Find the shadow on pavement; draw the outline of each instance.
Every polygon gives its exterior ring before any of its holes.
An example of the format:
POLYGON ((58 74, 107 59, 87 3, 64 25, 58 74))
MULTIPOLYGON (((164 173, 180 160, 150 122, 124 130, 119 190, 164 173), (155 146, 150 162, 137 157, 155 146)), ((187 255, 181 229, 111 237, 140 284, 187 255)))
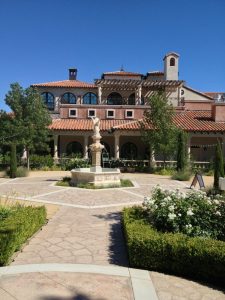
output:
POLYGON ((97 298, 93 297, 95 298, 86 295, 82 293, 79 293, 75 295, 70 297, 71 296, 67 297, 53 296, 48 296, 40 298, 40 300, 107 300, 103 298, 97 298))
POLYGON ((110 236, 109 255, 109 263, 125 267, 128 267, 128 259, 126 247, 123 232, 121 220, 122 215, 121 212, 112 212, 114 213, 110 213, 103 215, 94 215, 95 217, 106 220, 107 221, 112 221, 110 227, 110 236))

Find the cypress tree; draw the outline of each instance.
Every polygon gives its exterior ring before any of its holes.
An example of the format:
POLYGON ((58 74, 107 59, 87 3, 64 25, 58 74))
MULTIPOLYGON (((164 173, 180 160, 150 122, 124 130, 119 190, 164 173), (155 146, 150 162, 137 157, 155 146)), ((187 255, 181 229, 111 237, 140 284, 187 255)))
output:
POLYGON ((215 153, 214 166, 214 188, 218 190, 219 188, 219 177, 224 177, 224 162, 222 150, 220 142, 218 140, 215 153))
POLYGON ((10 161, 10 178, 14 178, 16 177, 17 165, 16 149, 16 145, 17 144, 13 143, 11 145, 10 161))
POLYGON ((177 171, 184 171, 185 167, 186 167, 187 161, 186 141, 186 137, 183 131, 179 131, 177 139, 177 171))

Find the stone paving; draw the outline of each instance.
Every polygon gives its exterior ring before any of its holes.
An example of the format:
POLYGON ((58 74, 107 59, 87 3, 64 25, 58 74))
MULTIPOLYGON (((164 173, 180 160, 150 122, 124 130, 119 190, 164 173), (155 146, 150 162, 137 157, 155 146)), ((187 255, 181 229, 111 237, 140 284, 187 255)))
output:
MULTIPOLYGON (((128 262, 121 225, 121 211, 124 205, 132 205, 137 202, 141 203, 145 195, 149 195, 154 185, 158 184, 167 189, 174 189, 179 188, 187 191, 186 187, 190 183, 181 183, 176 181, 172 181, 167 177, 158 176, 147 174, 123 174, 123 178, 129 178, 137 183, 136 188, 131 188, 100 190, 85 190, 69 188, 69 189, 53 186, 54 182, 59 178, 59 174, 50 174, 45 173, 44 176, 24 178, 17 179, 13 181, 8 181, 5 179, 0 179, 0 194, 4 194, 11 195, 15 189, 20 196, 25 195, 28 199, 58 203, 60 208, 59 210, 49 222, 29 243, 18 255, 11 266, 17 266, 27 264, 58 263, 88 264, 107 265, 113 264, 123 266, 127 266, 128 262), (74 205, 71 207, 64 206, 65 204, 74 205)), ((225 299, 224 293, 187 280, 154 272, 150 272, 159 300, 197 299, 204 300, 210 299, 214 300, 225 299)), ((122 294, 113 294, 113 297, 91 293, 92 297, 80 298, 71 297, 73 289, 65 291, 65 298, 58 298, 36 298, 39 299, 68 299, 88 299, 133 299, 132 293, 130 293, 129 280, 121 279, 117 278, 118 281, 114 288, 120 290, 122 294), (123 290, 124 285, 127 285, 127 291, 123 290)), ((92 280, 98 282, 96 275, 90 281, 86 280, 84 275, 82 280, 85 282, 84 286, 92 285, 92 280)), ((11 277, 0 281, 0 287, 10 284, 11 277)), ((43 282, 43 277, 47 274, 32 274, 37 278, 37 282, 43 282)), ((106 278, 106 282, 103 288, 107 290, 107 280, 111 281, 113 287, 113 280, 106 278)), ((7 297, 0 299, 16 299, 13 294, 11 298, 7 293, 7 297)), ((79 294, 79 280, 76 282, 77 294, 79 294)), ((38 284, 33 288, 38 290, 38 284)), ((74 274, 74 279, 79 275, 74 274)), ((27 278, 24 273, 23 278, 27 278)), ((88 296, 88 291, 84 291, 88 296)), ((25 298, 23 299, 35 299, 31 298, 25 298)))

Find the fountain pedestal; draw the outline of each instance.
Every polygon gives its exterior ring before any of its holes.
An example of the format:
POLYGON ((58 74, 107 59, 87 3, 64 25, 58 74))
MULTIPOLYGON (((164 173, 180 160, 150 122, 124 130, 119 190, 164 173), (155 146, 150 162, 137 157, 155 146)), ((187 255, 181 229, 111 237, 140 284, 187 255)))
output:
POLYGON ((101 154, 104 147, 100 142, 101 138, 99 127, 101 121, 97 118, 93 118, 94 126, 94 135, 92 136, 93 142, 89 147, 91 151, 92 161, 92 166, 89 168, 79 168, 71 170, 72 177, 71 182, 72 184, 77 185, 81 183, 89 183, 95 186, 103 187, 112 186, 120 186, 120 170, 111 168, 101 168, 101 154))

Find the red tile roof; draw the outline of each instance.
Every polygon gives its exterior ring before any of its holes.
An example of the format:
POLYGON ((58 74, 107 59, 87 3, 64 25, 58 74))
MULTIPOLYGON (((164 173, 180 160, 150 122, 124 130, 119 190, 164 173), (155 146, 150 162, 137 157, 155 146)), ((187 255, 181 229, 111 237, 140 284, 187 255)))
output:
POLYGON ((61 81, 49 82, 46 83, 32 84, 33 87, 56 87, 77 88, 96 88, 96 85, 91 83, 82 82, 77 80, 65 80, 61 81))
POLYGON ((105 75, 109 75, 124 76, 140 76, 143 74, 133 72, 119 71, 116 71, 112 72, 106 72, 102 74, 105 75))
MULTIPOLYGON (((180 128, 186 131, 193 132, 193 131, 200 132, 225 132, 225 123, 221 123, 213 121, 211 117, 211 111, 185 111, 177 113, 174 117, 174 123, 180 128)), ((88 119, 55 119, 49 128, 53 130, 64 130, 68 131, 75 130, 86 131, 90 131, 93 129, 93 125, 92 120, 88 119)), ((101 120, 100 127, 101 131, 106 131, 113 127, 117 128, 117 130, 140 130, 139 121, 137 120, 133 121, 127 120, 109 120, 103 119, 105 120, 101 120)), ((147 126, 150 130, 151 125, 147 126)))

